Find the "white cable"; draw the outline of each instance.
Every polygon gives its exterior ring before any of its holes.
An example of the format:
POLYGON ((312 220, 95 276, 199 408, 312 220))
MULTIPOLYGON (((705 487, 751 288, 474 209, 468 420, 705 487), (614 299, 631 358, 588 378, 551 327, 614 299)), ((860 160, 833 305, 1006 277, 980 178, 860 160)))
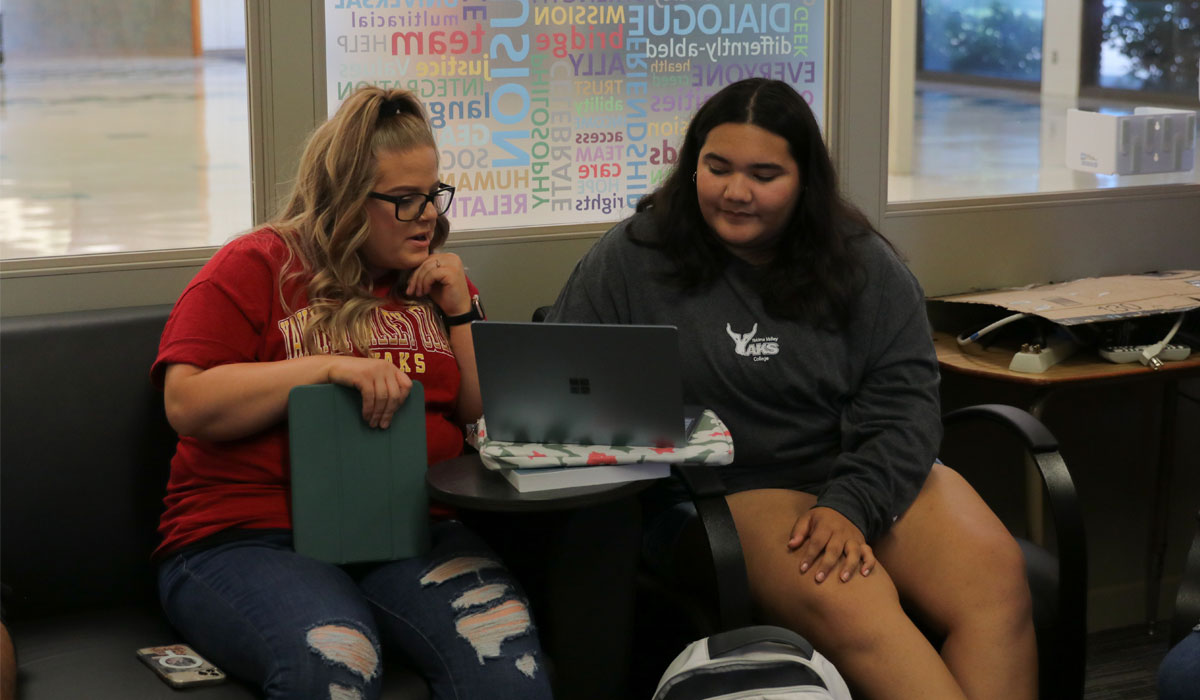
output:
POLYGON ((960 346, 964 346, 976 341, 981 337, 1003 326, 1031 315, 1026 313, 1016 313, 990 324, 967 336, 958 336, 957 341, 960 346))
POLYGON ((1180 313, 1175 323, 1165 337, 1160 341, 1152 345, 1148 345, 1143 349, 1139 358, 1141 364, 1150 366, 1154 369, 1158 369, 1163 363, 1157 357, 1168 344, 1180 327, 1186 313, 1180 313))

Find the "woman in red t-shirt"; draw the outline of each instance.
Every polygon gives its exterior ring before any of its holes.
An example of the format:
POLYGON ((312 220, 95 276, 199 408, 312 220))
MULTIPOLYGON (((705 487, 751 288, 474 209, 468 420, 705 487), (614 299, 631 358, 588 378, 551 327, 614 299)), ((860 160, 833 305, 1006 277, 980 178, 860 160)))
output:
POLYGON ((164 390, 168 418, 180 436, 160 525, 160 597, 171 621, 198 651, 274 698, 378 697, 381 679, 381 641, 400 653, 426 677, 436 697, 549 698, 550 692, 526 598, 493 553, 458 521, 446 518, 432 524, 432 549, 425 556, 389 563, 340 567, 299 555, 292 549, 285 412, 291 387, 332 382, 360 390, 364 422, 385 429, 416 378, 425 388, 427 444, 431 464, 462 452, 462 425, 480 417, 481 405, 469 322, 480 317, 477 294, 456 254, 437 252, 449 233, 446 212, 455 189, 439 182, 435 138, 418 100, 408 92, 368 87, 355 91, 307 143, 289 202, 273 222, 224 246, 184 290, 165 328, 152 376, 164 390))

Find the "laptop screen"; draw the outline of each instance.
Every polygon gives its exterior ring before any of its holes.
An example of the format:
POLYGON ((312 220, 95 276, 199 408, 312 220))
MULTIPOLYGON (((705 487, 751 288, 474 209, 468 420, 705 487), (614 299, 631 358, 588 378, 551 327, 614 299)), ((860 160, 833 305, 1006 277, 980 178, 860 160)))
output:
POLYGON ((677 330, 671 326, 476 322, 472 326, 484 413, 490 439, 515 442, 647 446, 679 446, 686 442, 677 330))

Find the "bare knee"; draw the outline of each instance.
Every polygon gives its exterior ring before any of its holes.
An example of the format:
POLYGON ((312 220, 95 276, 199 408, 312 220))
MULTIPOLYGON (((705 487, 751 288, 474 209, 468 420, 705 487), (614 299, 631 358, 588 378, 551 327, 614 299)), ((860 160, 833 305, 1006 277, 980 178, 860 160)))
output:
POLYGON ((808 636, 819 646, 834 649, 866 651, 875 647, 887 630, 898 622, 903 615, 898 593, 882 566, 878 566, 867 578, 856 576, 847 582, 830 579, 818 584, 811 574, 795 574, 782 597, 783 603, 777 606, 777 615, 769 615, 779 622, 808 636))
MULTIPOLYGON (((1023 552, 1008 530, 960 475, 947 467, 935 465, 928 484, 927 505, 916 530, 908 530, 907 535, 922 546, 941 550, 935 557, 923 552, 917 561, 931 562, 940 569, 936 580, 929 581, 925 571, 908 568, 905 573, 906 596, 919 588, 925 590, 917 607, 928 607, 935 625, 946 624, 952 629, 959 624, 985 619, 990 624, 1020 624, 1031 619, 1032 607, 1023 552)), ((902 557, 907 552, 899 551, 895 554, 902 557)))
POLYGON ((1031 617, 1032 605, 1024 555, 1017 542, 1010 536, 1006 536, 995 546, 995 575, 989 578, 990 584, 989 594, 993 596, 999 606, 1011 615, 1022 618, 1031 617))
POLYGON ((1024 555, 1016 541, 1006 533, 992 538, 985 545, 988 553, 983 567, 969 578, 969 584, 960 588, 958 597, 959 603, 950 611, 949 628, 965 624, 982 623, 998 632, 1004 629, 1018 629, 1032 622, 1032 602, 1027 577, 1024 555))

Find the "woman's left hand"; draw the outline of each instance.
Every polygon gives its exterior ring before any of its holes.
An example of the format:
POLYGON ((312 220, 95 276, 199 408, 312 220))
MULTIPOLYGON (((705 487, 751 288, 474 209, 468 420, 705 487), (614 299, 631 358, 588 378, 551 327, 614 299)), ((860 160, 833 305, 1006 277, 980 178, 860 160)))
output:
POLYGON ((468 312, 472 306, 464 269, 461 259, 454 253, 437 253, 429 256, 410 274, 406 291, 408 297, 418 297, 429 296, 442 312, 449 316, 461 315, 468 312))
POLYGON ((836 510, 825 507, 813 507, 798 519, 793 528, 788 544, 789 550, 799 550, 801 574, 813 569, 816 583, 821 583, 842 562, 838 577, 843 582, 849 581, 856 571, 864 576, 868 575, 877 563, 872 549, 866 542, 863 533, 847 518, 836 510))

